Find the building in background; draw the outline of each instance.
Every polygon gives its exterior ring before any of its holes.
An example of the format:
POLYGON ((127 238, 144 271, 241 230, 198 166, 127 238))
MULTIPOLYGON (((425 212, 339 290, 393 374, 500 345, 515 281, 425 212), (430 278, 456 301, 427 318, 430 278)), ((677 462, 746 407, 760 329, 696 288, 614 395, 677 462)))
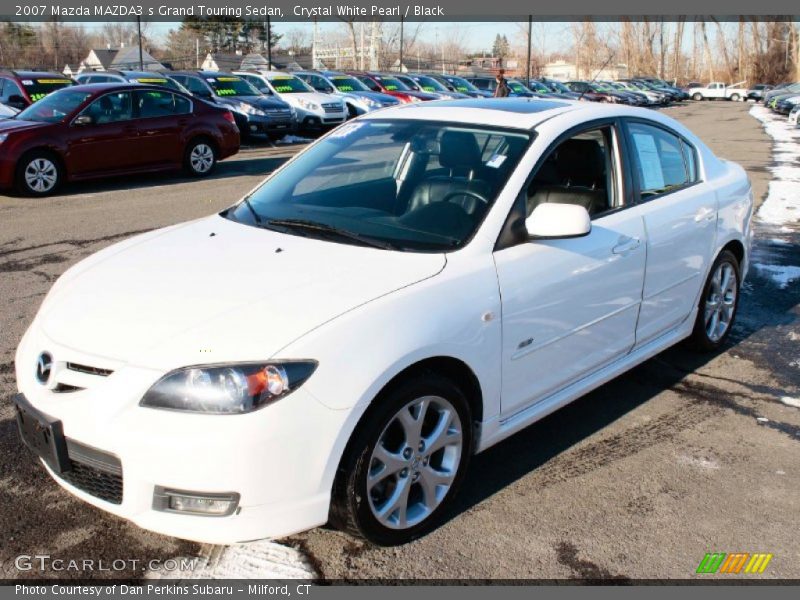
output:
POLYGON ((547 78, 565 81, 589 79, 610 80, 622 79, 628 77, 628 67, 624 64, 609 65, 599 70, 590 71, 579 67, 574 63, 559 60, 545 64, 541 71, 542 76, 547 78))

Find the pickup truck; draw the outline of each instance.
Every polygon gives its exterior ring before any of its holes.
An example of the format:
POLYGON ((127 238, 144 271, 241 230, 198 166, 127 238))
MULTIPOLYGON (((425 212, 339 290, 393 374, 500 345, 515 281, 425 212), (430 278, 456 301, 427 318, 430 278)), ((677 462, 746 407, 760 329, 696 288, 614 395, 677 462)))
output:
POLYGON ((693 100, 698 101, 708 99, 724 99, 734 101, 738 101, 746 97, 748 90, 744 88, 734 87, 745 82, 741 82, 729 86, 721 82, 712 82, 703 87, 689 87, 688 92, 693 100))

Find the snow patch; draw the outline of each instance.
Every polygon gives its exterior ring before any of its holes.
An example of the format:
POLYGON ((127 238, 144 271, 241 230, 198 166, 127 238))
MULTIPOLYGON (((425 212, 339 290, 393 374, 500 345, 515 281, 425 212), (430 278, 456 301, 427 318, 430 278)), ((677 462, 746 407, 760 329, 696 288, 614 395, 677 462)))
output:
MULTIPOLYGON (((145 575, 145 579, 289 579, 300 579, 307 580, 315 578, 315 573, 300 551, 271 541, 259 541, 228 546, 203 546, 199 556, 187 560, 194 561, 194 568, 182 571, 150 570, 145 575)), ((188 563, 186 558, 174 561, 179 565, 188 563)))
POLYGON ((800 399, 786 396, 780 398, 782 403, 788 406, 796 408, 800 408, 800 399))
POLYGON ((714 460, 701 457, 683 456, 678 457, 681 463, 705 469, 715 470, 720 468, 719 464, 714 460))

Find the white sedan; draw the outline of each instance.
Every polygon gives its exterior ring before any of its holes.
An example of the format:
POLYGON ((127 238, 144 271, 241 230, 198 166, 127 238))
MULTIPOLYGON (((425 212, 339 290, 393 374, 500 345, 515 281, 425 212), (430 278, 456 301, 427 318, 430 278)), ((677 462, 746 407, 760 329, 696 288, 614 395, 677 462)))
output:
POLYGON ((519 98, 456 100, 386 109, 344 124, 300 153, 235 205, 219 214, 140 235, 101 251, 69 269, 52 288, 20 344, 15 363, 20 394, 15 398, 21 435, 58 483, 83 500, 156 532, 219 544, 285 535, 329 523, 379 544, 405 543, 436 527, 464 479, 470 458, 683 339, 706 351, 723 347, 733 325, 749 255, 753 198, 749 181, 740 166, 717 158, 699 138, 666 115, 622 106, 519 98))

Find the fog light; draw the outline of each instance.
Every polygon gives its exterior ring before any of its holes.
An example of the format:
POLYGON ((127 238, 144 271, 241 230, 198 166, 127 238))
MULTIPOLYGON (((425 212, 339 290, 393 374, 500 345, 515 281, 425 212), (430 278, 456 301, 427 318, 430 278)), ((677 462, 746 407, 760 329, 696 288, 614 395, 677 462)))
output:
POLYGON ((238 493, 209 493, 166 489, 162 487, 156 487, 154 492, 153 509, 161 511, 208 516, 228 516, 234 513, 237 509, 240 497, 238 493))
POLYGON ((256 132, 258 128, 257 125, 250 125, 250 130, 256 132))

